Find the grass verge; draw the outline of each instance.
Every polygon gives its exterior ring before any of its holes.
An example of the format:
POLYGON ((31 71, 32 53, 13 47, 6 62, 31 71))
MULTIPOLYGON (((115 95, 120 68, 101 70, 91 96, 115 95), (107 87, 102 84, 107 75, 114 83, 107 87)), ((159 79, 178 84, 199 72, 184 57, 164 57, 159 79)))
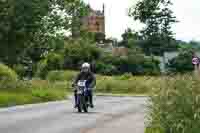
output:
POLYGON ((148 112, 147 116, 148 120, 146 124, 146 129, 145 133, 199 133, 200 129, 200 80, 197 78, 190 75, 179 75, 181 76, 172 77, 168 77, 165 79, 165 83, 158 89, 154 89, 152 93, 156 95, 152 95, 149 99, 148 108, 148 112))
POLYGON ((19 105, 37 103, 53 101, 62 100, 66 99, 67 93, 67 91, 66 86, 67 88, 66 82, 60 83, 51 83, 47 81, 37 80, 34 80, 30 81, 21 81, 10 83, 8 85, 4 84, 4 87, 7 86, 6 88, 0 88, 0 107, 6 107, 19 105))

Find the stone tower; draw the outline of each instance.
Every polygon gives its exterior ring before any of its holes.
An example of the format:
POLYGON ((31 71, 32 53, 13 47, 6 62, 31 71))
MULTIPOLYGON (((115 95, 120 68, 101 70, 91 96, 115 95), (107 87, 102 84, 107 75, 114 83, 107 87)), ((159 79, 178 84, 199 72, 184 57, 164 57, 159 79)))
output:
POLYGON ((86 31, 94 33, 103 33, 105 36, 105 6, 103 3, 103 7, 102 11, 99 10, 95 10, 90 7, 88 16, 84 17, 82 23, 83 21, 83 27, 86 31))

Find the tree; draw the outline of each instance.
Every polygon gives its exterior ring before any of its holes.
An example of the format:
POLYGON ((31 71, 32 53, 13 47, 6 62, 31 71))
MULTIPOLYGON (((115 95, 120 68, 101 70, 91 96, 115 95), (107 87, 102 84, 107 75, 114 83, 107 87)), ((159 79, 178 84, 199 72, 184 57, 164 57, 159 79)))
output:
POLYGON ((42 16, 48 15, 47 14, 47 13, 50 7, 49 8, 49 3, 46 1, 42 1, 40 4, 33 1, 25 1, 21 0, 17 1, 11 0, 7 0, 5 1, 1 1, 0 6, 0 16, 1 20, 0 24, 1 34, 0 32, 1 39, 0 37, 1 49, 1 56, 0 54, 1 60, 5 60, 9 62, 10 63, 14 63, 15 59, 19 53, 21 49, 25 47, 26 43, 30 43, 33 38, 34 35, 39 28, 41 24, 42 16), (45 10, 40 10, 43 9, 45 10))
POLYGON ((171 29, 172 23, 173 25, 176 21, 177 23, 176 18, 173 14, 172 9, 171 11, 170 7, 172 4, 170 0, 142 0, 137 3, 135 7, 131 8, 130 9, 129 15, 133 17, 135 19, 133 20, 138 20, 142 23, 146 25, 144 29, 140 31, 140 33, 142 37, 143 43, 142 43, 145 53, 150 54, 155 54, 162 55, 164 51, 167 51, 172 49, 176 49, 176 46, 174 46, 174 40, 173 35, 174 35, 171 29))
POLYGON ((133 31, 129 28, 126 30, 125 31, 122 35, 122 41, 119 42, 119 45, 122 46, 129 48, 134 47, 135 44, 135 47, 138 39, 138 33, 134 31, 133 31))
POLYGON ((97 48, 95 44, 91 44, 89 40, 85 40, 82 39, 78 40, 74 40, 66 42, 65 47, 63 52, 64 54, 64 59, 65 61, 64 68, 73 69, 79 69, 81 64, 84 62, 91 62, 95 61, 100 58, 101 54, 101 52, 99 48, 97 48))
POLYGON ((82 27, 82 21, 83 17, 87 16, 88 12, 89 14, 90 7, 87 5, 81 0, 73 0, 75 1, 72 5, 70 11, 71 9, 72 17, 72 21, 71 25, 72 29, 71 30, 72 36, 73 38, 77 38, 80 37, 81 33, 83 35, 87 35, 87 33, 82 27))
MULTIPOLYGON (((80 0, 41 0, 43 1, 35 0, 5 0, 0 2, 0 20, 1 18, 0 25, 0 44, 1 42, 0 48, 1 52, 0 53, 0 60, 8 64, 12 65, 17 63, 21 61, 21 57, 25 57, 30 54, 26 53, 34 53, 34 60, 40 59, 41 55, 45 52, 49 51, 49 49, 53 49, 48 44, 58 37, 63 36, 59 31, 65 30, 68 31, 71 29, 72 17, 73 14, 72 9, 77 9, 84 8, 84 6, 78 3, 84 3, 80 0)), ((78 10, 81 14, 83 10, 78 10)))
MULTIPOLYGON (((22 51, 28 47, 30 47, 37 42, 37 43, 45 41, 45 37, 50 30, 50 26, 48 28, 43 25, 47 24, 43 22, 48 19, 52 19, 52 12, 55 8, 54 7, 56 3, 55 1, 51 1, 45 0, 41 1, 31 0, 25 0, 27 1, 21 0, 16 1, 14 0, 7 0, 5 1, 1 1, 0 6, 0 16, 1 20, 0 25, 0 31, 1 29, 0 36, 1 50, 0 59, 4 61, 9 64, 13 64, 17 63, 17 59, 20 55, 22 51), (45 30, 48 29, 48 31, 45 30)), ((50 21, 49 22, 48 26, 54 22, 50 21)), ((51 29, 55 28, 56 27, 52 26, 51 29)), ((59 18, 58 21, 60 20, 59 18)))

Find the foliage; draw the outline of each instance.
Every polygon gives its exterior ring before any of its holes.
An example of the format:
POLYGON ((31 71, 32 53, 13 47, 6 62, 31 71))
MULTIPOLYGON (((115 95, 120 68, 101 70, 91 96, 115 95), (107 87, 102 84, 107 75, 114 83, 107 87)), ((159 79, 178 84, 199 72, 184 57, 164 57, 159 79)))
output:
POLYGON ((146 54, 155 54, 162 55, 164 51, 172 50, 176 49, 176 45, 174 45, 173 33, 171 29, 172 24, 176 23, 176 18, 173 14, 172 10, 170 9, 172 4, 170 0, 142 0, 137 2, 136 6, 130 9, 130 11, 129 15, 133 17, 135 20, 139 20, 141 23, 145 24, 145 27, 141 30, 140 34, 143 41, 142 46, 146 54))
POLYGON ((76 9, 80 14, 84 14, 84 9, 86 9, 86 4, 85 6, 82 0, 50 0, 52 1, 46 0, 41 1, 33 0, 25 0, 27 1, 21 0, 16 1, 14 0, 6 0, 4 1, 0 1, 0 19, 1 17, 0 28, 1 31, 0 36, 0 44, 1 42, 0 49, 1 49, 0 56, 0 60, 12 66, 12 65, 17 64, 21 64, 24 60, 26 58, 34 64, 40 60, 42 55, 46 52, 50 50, 55 48, 55 44, 54 46, 50 45, 55 42, 63 42, 63 31, 67 31, 71 30, 72 18, 73 14, 72 9, 76 9))
POLYGON ((94 37, 96 42, 100 42, 105 40, 105 34, 100 32, 97 33, 96 32, 94 37))
POLYGON ((96 60, 101 56, 101 52, 99 48, 97 48, 94 44, 90 44, 90 42, 86 40, 82 39, 81 39, 77 41, 71 41, 73 42, 66 43, 64 50, 64 62, 65 60, 64 68, 75 69, 79 69, 81 64, 84 62, 92 62, 96 60))
POLYGON ((15 71, 10 68, 9 67, 5 65, 0 63, 0 81, 6 80, 7 81, 16 81, 18 77, 15 71))
POLYGON ((160 70, 159 65, 160 62, 152 57, 147 57, 138 50, 136 49, 132 49, 129 51, 129 55, 126 57, 116 57, 108 55, 105 55, 99 59, 96 63, 96 69, 97 73, 100 73, 106 75, 117 75, 127 73, 131 73, 134 75, 158 75, 160 74, 160 70))
POLYGON ((128 48, 132 48, 137 47, 139 38, 139 36, 137 32, 133 31, 129 28, 126 30, 125 31, 122 35, 122 41, 120 41, 118 45, 121 46, 127 47, 128 48))
POLYGON ((156 75, 160 73, 159 63, 160 62, 152 57, 148 57, 144 55, 141 53, 134 51, 136 52, 130 53, 130 54, 127 59, 125 63, 126 64, 122 64, 122 68, 120 68, 126 71, 124 72, 130 72, 135 75, 144 75, 142 74, 151 75, 156 75))
MULTIPOLYGON (((26 47, 27 47, 32 44, 35 39, 36 36, 41 39, 40 41, 44 40, 40 38, 39 32, 42 32, 44 16, 48 16, 48 15, 52 10, 53 0, 51 3, 47 0, 42 1, 26 0, 27 1, 21 0, 17 1, 11 0, 6 0, 5 2, 1 0, 0 9, 1 21, 0 26, 2 31, 0 35, 1 49, 1 59, 8 63, 14 63, 18 60, 16 59, 19 55, 24 49, 26 47)), ((47 33, 43 31, 43 34, 47 33)))
POLYGON ((64 64, 64 56, 62 54, 58 53, 56 53, 52 52, 52 53, 47 54, 45 59, 42 60, 38 63, 37 68, 38 68, 36 74, 36 75, 40 77, 45 78, 48 72, 52 70, 61 70, 63 68, 64 64))
POLYGON ((95 45, 92 44, 91 45, 89 40, 85 40, 82 39, 78 40, 67 40, 64 45, 62 49, 57 49, 59 50, 49 52, 44 55, 44 59, 43 59, 39 62, 37 66, 37 70, 36 75, 40 77, 45 78, 49 71, 59 70, 63 70, 67 68, 67 69, 78 70, 83 62, 90 62, 92 65, 92 61, 93 62, 100 58, 101 53, 100 49, 95 46, 95 45))
POLYGON ((26 69, 24 65, 20 64, 17 64, 13 66, 13 68, 19 76, 20 77, 25 77, 26 75, 26 69))
POLYGON ((200 128, 200 122, 199 120, 200 116, 199 109, 200 111, 199 105, 200 101, 199 96, 200 93, 199 88, 200 87, 199 80, 194 78, 190 75, 181 75, 176 77, 168 77, 164 78, 165 82, 160 88, 154 89, 153 94, 150 98, 149 101, 148 112, 149 110, 148 117, 147 128, 146 133, 152 133, 157 131, 159 133, 198 133, 200 128))
POLYGON ((116 67, 117 66, 115 66, 111 64, 106 64, 106 63, 102 61, 98 61, 96 64, 96 72, 100 73, 98 74, 109 75, 114 75, 118 73, 119 73, 116 67))
POLYGON ((46 57, 45 59, 47 60, 47 64, 48 70, 58 70, 62 68, 63 68, 64 62, 64 58, 61 54, 53 53, 49 53, 46 57))
POLYGON ((74 0, 74 1, 70 9, 70 11, 72 15, 72 19, 71 28, 72 38, 75 38, 76 39, 80 37, 80 36, 82 37, 87 34, 87 30, 86 32, 84 28, 83 30, 82 23, 82 21, 83 17, 87 16, 87 13, 88 15, 90 9, 89 9, 88 5, 87 5, 81 0, 74 0))
POLYGON ((176 57, 169 61, 168 65, 167 65, 169 69, 170 72, 178 72, 183 73, 191 71, 195 70, 194 69, 194 67, 192 63, 193 54, 193 50, 191 49, 183 49, 179 52, 181 53, 176 57))
POLYGON ((192 40, 193 41, 188 42, 180 41, 178 41, 179 47, 182 49, 192 49, 196 51, 199 51, 200 49, 200 42, 192 40))

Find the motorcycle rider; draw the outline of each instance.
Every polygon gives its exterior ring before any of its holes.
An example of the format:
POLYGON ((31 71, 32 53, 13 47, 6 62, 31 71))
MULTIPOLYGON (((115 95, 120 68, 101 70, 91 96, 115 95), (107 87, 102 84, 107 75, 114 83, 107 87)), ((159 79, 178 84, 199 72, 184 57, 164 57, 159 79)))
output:
MULTIPOLYGON (((76 86, 79 80, 86 80, 86 87, 88 90, 88 96, 91 109, 92 108, 94 107, 93 102, 93 90, 91 90, 95 87, 96 83, 96 80, 95 75, 91 72, 91 68, 90 64, 86 62, 87 63, 83 63, 81 67, 81 71, 80 72, 75 79, 75 80, 72 85, 73 85, 74 88, 75 84, 76 86)), ((75 88, 74 92, 75 102, 75 109, 77 106, 77 91, 75 88)))

